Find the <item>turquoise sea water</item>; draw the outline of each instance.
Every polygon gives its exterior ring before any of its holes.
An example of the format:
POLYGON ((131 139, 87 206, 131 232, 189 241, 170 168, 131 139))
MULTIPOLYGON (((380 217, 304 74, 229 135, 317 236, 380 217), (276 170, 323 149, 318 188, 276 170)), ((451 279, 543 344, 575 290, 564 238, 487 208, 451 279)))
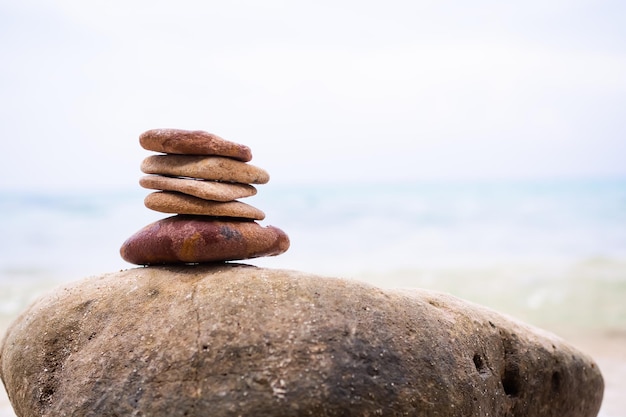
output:
MULTIPOLYGON (((616 295, 626 287, 626 179, 598 180, 360 184, 259 185, 257 196, 243 200, 264 210, 267 216, 261 224, 278 226, 289 234, 292 244, 290 250, 281 256, 249 261, 260 266, 294 269, 365 280, 381 286, 426 287, 444 290, 481 302, 511 306, 512 299, 525 298, 519 309, 541 305, 566 296, 558 288, 578 286, 576 298, 598 286, 616 295)), ((40 192, 0 191, 0 233, 3 242, 0 254, 0 317, 12 316, 32 298, 51 286, 83 277, 131 267, 118 256, 119 247, 126 238, 145 225, 167 215, 150 211, 143 206, 143 198, 148 192, 138 186, 127 190, 87 190, 68 192, 40 192)), ((614 324, 625 318, 612 316, 610 321, 614 324)))
MULTIPOLYGON (((550 330, 589 331, 626 339, 626 179, 610 180, 363 184, 271 185, 258 186, 258 196, 243 200, 265 211, 267 217, 261 224, 278 226, 289 234, 292 248, 281 256, 248 261, 259 266, 293 269, 362 280, 383 287, 423 287, 445 291, 494 308, 550 330)), ((58 192, 0 191, 0 331, 37 296, 60 284, 93 275, 133 267, 119 258, 118 250, 123 241, 146 224, 167 216, 144 208, 143 199, 148 192, 138 186, 127 190, 89 190, 58 192)), ((609 379, 608 396, 617 408, 622 386, 609 379)), ((14 416, 6 399, 0 392, 0 416, 14 416)), ((614 417, 623 414, 600 412, 601 417, 614 417)), ((612 367, 625 366, 620 361, 612 367)))

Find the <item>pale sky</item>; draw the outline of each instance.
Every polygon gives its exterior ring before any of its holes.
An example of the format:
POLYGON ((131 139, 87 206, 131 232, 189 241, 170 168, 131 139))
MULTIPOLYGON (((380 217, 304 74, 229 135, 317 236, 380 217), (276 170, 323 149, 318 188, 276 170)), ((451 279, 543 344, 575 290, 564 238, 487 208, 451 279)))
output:
POLYGON ((396 0, 267 1, 0 0, 0 69, 2 161, 0 165, 0 188, 70 188, 87 186, 136 187, 140 161, 150 153, 139 147, 138 135, 147 129, 165 127, 206 130, 253 148, 253 163, 270 171, 273 183, 308 183, 314 181, 378 181, 477 178, 548 178, 626 176, 626 2, 601 0, 451 1, 396 0))

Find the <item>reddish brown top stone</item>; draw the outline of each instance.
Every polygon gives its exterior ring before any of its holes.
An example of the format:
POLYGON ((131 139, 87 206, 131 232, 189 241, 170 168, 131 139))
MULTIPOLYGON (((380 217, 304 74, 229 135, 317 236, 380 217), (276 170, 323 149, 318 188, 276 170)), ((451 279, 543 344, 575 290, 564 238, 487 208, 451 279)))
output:
POLYGON ((252 157, 251 149, 247 146, 228 141, 216 135, 201 130, 193 131, 174 129, 153 129, 142 133, 139 138, 141 145, 144 149, 159 152, 174 154, 201 155, 213 155, 233 158, 245 162, 250 161, 252 157))
POLYGON ((223 221, 205 216, 177 215, 150 224, 133 235, 121 246, 120 253, 123 259, 131 263, 141 265, 181 263, 198 263, 237 260, 281 254, 289 248, 289 238, 283 231, 273 226, 263 227, 252 221, 223 221))

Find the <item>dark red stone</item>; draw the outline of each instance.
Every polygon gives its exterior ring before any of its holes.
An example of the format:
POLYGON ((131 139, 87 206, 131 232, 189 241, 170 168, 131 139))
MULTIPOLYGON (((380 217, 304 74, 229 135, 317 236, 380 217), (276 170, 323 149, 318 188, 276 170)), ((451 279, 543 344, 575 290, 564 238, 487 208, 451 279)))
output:
POLYGON ((271 226, 263 227, 252 221, 232 221, 204 216, 177 215, 157 221, 145 227, 133 235, 121 246, 120 253, 123 259, 131 263, 139 265, 216 262, 279 255, 289 248, 289 238, 281 229, 271 226))

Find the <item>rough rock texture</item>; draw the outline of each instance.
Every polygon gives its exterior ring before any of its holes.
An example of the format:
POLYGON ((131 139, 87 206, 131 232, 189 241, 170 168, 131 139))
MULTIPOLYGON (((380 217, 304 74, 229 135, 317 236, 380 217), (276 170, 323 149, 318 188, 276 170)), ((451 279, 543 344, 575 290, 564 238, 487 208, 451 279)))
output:
POLYGON ((264 212, 248 204, 237 201, 219 202, 206 200, 192 196, 176 192, 163 191, 148 194, 144 199, 144 203, 147 208, 157 211, 167 213, 172 213, 209 216, 239 218, 253 220, 263 220, 265 216, 264 212))
POLYGON ((144 159, 141 165, 142 172, 149 174, 156 174, 172 176, 195 178, 218 181, 232 182, 248 184, 264 184, 269 182, 269 174, 263 169, 250 164, 228 158, 215 156, 167 155, 153 155, 144 159))
POLYGON ((231 219, 218 219, 205 216, 177 215, 157 221, 146 226, 125 241, 120 250, 121 257, 128 262, 140 265, 146 265, 176 263, 193 263, 240 260, 258 257, 279 255, 287 250, 290 244, 289 238, 281 229, 271 226, 264 227, 252 221, 235 221, 231 219))
POLYGON ((219 201, 225 202, 255 195, 258 192, 254 186, 247 184, 243 184, 198 180, 192 179, 167 177, 159 175, 148 175, 141 178, 139 182, 142 187, 152 189, 170 191, 175 191, 201 198, 208 200, 219 201))
POLYGON ((224 264, 211 266, 138 268, 88 279, 57 290, 36 302, 13 323, 0 347, 0 373, 18 416, 78 416, 393 416, 450 417, 455 416, 588 417, 597 415, 603 391, 602 376, 592 360, 562 340, 481 307, 444 294, 428 291, 386 291, 352 281, 319 277, 291 271, 261 269, 243 265, 224 264))
POLYGON ((140 144, 145 149, 153 151, 174 154, 203 155, 214 155, 230 157, 246 162, 252 159, 251 149, 247 146, 228 141, 216 135, 203 131, 192 131, 177 129, 153 129, 145 132, 140 135, 140 144))

